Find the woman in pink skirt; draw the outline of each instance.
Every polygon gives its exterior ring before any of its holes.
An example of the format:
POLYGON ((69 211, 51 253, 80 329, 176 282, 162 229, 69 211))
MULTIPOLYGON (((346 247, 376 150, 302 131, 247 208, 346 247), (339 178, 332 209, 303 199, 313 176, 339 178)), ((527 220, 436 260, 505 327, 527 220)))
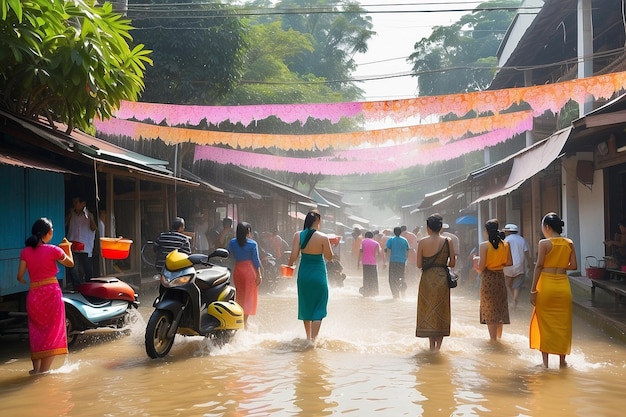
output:
POLYGON ((66 333, 65 310, 60 286, 56 277, 58 270, 57 262, 68 267, 74 267, 73 259, 70 251, 66 252, 58 246, 48 244, 53 235, 52 223, 47 218, 40 218, 32 225, 32 234, 25 242, 26 246, 21 252, 17 280, 23 284, 27 284, 24 276, 27 270, 30 278, 30 286, 27 298, 27 305, 29 337, 33 368, 29 373, 37 374, 49 371, 55 356, 68 353, 66 333))

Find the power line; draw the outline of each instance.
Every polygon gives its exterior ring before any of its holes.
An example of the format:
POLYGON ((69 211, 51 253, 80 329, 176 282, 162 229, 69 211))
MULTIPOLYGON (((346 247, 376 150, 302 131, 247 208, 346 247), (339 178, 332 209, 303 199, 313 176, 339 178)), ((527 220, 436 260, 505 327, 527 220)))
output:
MULTIPOLYGON (((524 66, 461 66, 413 72, 414 71, 406 71, 398 73, 356 77, 351 79, 335 80, 313 81, 274 82, 270 81, 249 81, 243 80, 242 83, 251 84, 284 85, 296 85, 301 84, 305 85, 345 83, 371 81, 395 78, 410 77, 416 77, 421 75, 464 70, 470 70, 474 71, 481 70, 488 70, 492 71, 501 70, 514 70, 523 71, 532 70, 564 65, 571 65, 579 63, 581 59, 577 57, 573 57, 568 59, 545 64, 524 66)), ((626 49, 626 47, 622 47, 611 50, 595 53, 582 59, 585 61, 617 55, 622 55, 626 49)))
POLYGON ((131 4, 126 8, 126 12, 141 13, 154 13, 154 15, 145 16, 137 15, 132 16, 132 20, 163 19, 222 18, 233 17, 247 17, 293 15, 330 14, 358 14, 362 15, 383 14, 415 14, 450 13, 502 11, 537 13, 542 7, 485 7, 479 8, 475 7, 439 8, 431 8, 416 10, 405 7, 410 6, 421 6, 467 4, 462 2, 447 2, 445 3, 418 3, 396 4, 405 8, 399 9, 374 10, 370 7, 390 7, 390 5, 379 4, 373 5, 360 5, 358 10, 337 9, 334 5, 318 7, 259 8, 246 6, 231 6, 226 8, 219 4, 211 3, 185 3, 161 4, 131 4), (212 13, 207 16, 200 15, 202 13, 212 13))

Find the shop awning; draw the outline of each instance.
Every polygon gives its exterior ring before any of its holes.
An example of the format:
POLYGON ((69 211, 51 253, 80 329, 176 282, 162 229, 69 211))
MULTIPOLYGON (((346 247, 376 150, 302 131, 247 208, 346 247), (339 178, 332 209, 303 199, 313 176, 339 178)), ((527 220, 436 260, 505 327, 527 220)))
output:
MULTIPOLYGON (((151 180, 169 184, 176 183, 189 186, 196 187, 200 185, 199 183, 182 178, 176 177, 147 169, 142 168, 132 165, 99 158, 91 158, 97 163, 102 166, 102 171, 122 170, 135 175, 142 177, 150 178, 151 180)), ((89 158, 90 156, 84 155, 89 158)))
POLYGON ((288 213, 290 217, 300 220, 304 220, 306 217, 306 215, 300 212, 291 211, 288 213))
POLYGON ((361 223, 368 224, 370 223, 370 220, 353 215, 347 215, 347 218, 357 223, 361 223))
POLYGON ((55 122, 56 130, 40 121, 23 118, 4 111, 0 111, 1 116, 16 123, 41 138, 71 154, 77 154, 94 161, 107 169, 121 170, 167 183, 179 183, 184 185, 199 186, 197 182, 175 177, 167 167, 168 161, 156 159, 118 146, 76 130, 68 134, 64 133, 66 126, 55 122))
POLYGON ((311 198, 316 202, 321 205, 328 207, 336 208, 340 208, 340 206, 332 202, 326 198, 319 192, 317 190, 313 190, 311 194, 311 198))
POLYGON ((0 150, 0 165, 7 165, 19 167, 53 172, 75 174, 75 173, 67 169, 43 160, 16 154, 2 150, 0 150))
POLYGON ((201 177, 183 168, 181 171, 181 174, 183 178, 196 182, 212 191, 219 194, 225 194, 223 189, 212 184, 205 180, 201 177))
POLYGON ((331 207, 340 208, 350 206, 350 204, 343 202, 343 193, 333 190, 322 188, 316 187, 311 194, 312 198, 313 197, 318 194, 326 205, 327 204, 331 207))
POLYGON ((511 193, 518 188, 528 179, 532 177, 547 167, 561 155, 564 146, 572 129, 571 126, 554 133, 549 137, 511 156, 507 160, 513 158, 513 163, 507 182, 501 186, 497 186, 489 190, 471 203, 473 204, 492 199, 511 193))
POLYGON ((228 168, 232 173, 241 175, 241 178, 249 178, 253 181, 263 184, 278 194, 286 195, 294 201, 303 201, 314 202, 310 197, 287 185, 264 175, 236 166, 232 166, 228 168))
POLYGON ((455 222, 458 225, 476 225, 478 222, 477 216, 473 215, 463 215, 465 216, 458 217, 455 222))

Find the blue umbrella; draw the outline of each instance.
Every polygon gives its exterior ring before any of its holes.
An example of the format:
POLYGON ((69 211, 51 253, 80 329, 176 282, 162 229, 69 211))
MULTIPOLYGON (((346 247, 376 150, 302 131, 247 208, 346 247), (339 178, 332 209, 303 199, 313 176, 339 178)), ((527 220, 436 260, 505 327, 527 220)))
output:
POLYGON ((477 225, 477 217, 473 215, 465 215, 456 219, 456 224, 459 225, 477 225))

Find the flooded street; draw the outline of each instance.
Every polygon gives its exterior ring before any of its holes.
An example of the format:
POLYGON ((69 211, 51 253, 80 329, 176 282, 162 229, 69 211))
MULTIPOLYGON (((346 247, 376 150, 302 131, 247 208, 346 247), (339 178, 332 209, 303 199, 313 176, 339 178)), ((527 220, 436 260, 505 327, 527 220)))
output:
POLYGON ((67 357, 56 358, 51 374, 38 377, 28 376, 31 365, 26 339, 4 338, 0 350, 0 395, 3 416, 309 416, 342 415, 427 416, 440 415, 473 416, 615 416, 623 414, 623 385, 626 380, 626 347, 575 316, 573 349, 568 369, 558 369, 556 357, 551 357, 550 369, 541 368, 541 354, 528 348, 528 324, 531 312, 525 290, 522 303, 512 315, 512 325, 505 325, 502 343, 489 344, 486 326, 478 324, 478 292, 464 288, 453 289, 452 303, 452 336, 444 339, 441 353, 435 354, 428 352, 428 339, 415 338, 416 289, 411 287, 407 299, 392 301, 385 271, 380 276, 381 295, 373 300, 359 296, 360 276, 348 276, 344 288, 331 288, 328 318, 324 320, 316 348, 310 350, 305 343, 302 323, 297 320, 295 282, 283 282, 279 294, 261 294, 258 315, 250 318, 251 330, 239 332, 230 344, 219 349, 201 337, 177 337, 171 352, 165 359, 148 359, 144 347, 145 323, 151 313, 153 294, 142 295, 138 320, 128 334, 116 336, 107 332, 83 336, 67 357))

